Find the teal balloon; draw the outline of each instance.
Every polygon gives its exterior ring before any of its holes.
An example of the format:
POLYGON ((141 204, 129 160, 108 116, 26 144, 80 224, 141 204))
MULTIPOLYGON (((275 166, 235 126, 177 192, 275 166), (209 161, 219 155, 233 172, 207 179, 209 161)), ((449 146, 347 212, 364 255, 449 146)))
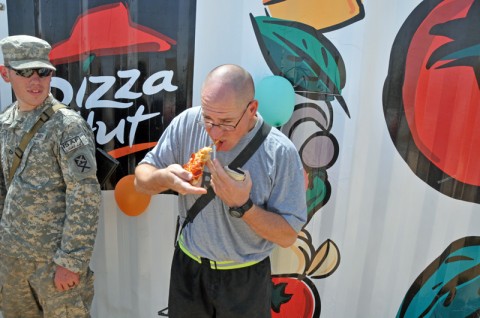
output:
POLYGON ((255 99, 259 102, 258 111, 265 121, 272 126, 277 127, 281 126, 287 122, 290 118, 292 116, 295 104, 295 92, 291 83, 286 78, 279 76, 269 76, 262 79, 255 87, 255 99))

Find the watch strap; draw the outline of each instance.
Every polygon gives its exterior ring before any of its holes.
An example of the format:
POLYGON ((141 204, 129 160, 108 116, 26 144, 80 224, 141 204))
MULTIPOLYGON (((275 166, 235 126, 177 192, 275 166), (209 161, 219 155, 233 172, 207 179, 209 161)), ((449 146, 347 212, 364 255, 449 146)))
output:
POLYGON ((231 207, 229 208, 229 212, 232 216, 237 217, 242 217, 246 212, 252 208, 253 204, 253 202, 250 197, 249 197, 246 203, 238 207, 231 207), (233 214, 232 212, 233 210, 233 214))

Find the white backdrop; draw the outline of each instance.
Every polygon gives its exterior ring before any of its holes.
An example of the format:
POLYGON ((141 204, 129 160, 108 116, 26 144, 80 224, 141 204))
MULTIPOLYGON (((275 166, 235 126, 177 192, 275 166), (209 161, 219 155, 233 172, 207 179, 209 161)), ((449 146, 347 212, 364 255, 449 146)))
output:
MULTIPOLYGON (((407 17, 421 1, 403 0, 364 0, 366 15, 364 19, 342 29, 324 34, 341 53, 346 65, 347 79, 342 95, 349 106, 351 118, 347 117, 340 107, 334 107, 335 120, 332 131, 341 146, 337 163, 328 171, 333 193, 327 205, 317 212, 307 227, 316 246, 328 239, 333 240, 338 246, 341 256, 340 266, 331 276, 315 282, 321 298, 322 308, 321 318, 364 317, 374 318, 395 317, 406 292, 414 280, 453 240, 470 235, 479 235, 480 205, 453 199, 434 190, 416 176, 400 156, 392 143, 386 127, 382 106, 382 90, 387 71, 392 43, 399 29, 407 17)), ((97 277, 93 312, 95 317, 109 318, 156 317, 156 312, 167 306, 170 255, 173 249, 175 197, 166 195, 155 195, 147 211, 138 217, 127 217, 117 208, 112 191, 104 191, 101 219, 92 265, 97 277)), ((201 82, 208 71, 219 64, 228 63, 239 64, 250 70, 256 81, 271 73, 261 54, 248 15, 265 15, 261 1, 227 1, 197 0, 197 12, 193 104, 198 105, 201 82)), ((0 37, 6 35, 5 11, 0 11, 0 37)), ((3 84, 0 94, 3 106, 9 92, 3 84)))

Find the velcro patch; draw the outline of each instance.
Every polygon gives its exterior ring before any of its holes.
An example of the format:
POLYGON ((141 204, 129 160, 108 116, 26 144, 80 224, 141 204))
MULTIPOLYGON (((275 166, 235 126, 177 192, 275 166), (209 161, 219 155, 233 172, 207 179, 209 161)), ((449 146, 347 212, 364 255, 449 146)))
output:
POLYGON ((62 150, 63 148, 64 153, 68 153, 76 149, 85 145, 86 145, 84 141, 87 138, 83 135, 79 135, 81 136, 76 136, 62 143, 61 144, 62 150))
POLYGON ((37 132, 33 138, 34 140, 38 140, 41 141, 46 139, 46 134, 37 132))
POLYGON ((75 163, 80 173, 85 173, 91 170, 91 165, 85 156, 83 154, 74 158, 75 163))

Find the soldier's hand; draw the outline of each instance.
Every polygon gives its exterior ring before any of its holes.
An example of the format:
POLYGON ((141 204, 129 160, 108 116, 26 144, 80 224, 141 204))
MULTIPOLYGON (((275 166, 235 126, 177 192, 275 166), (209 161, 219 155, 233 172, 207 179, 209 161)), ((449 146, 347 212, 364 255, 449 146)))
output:
POLYGON ((79 284, 80 280, 79 274, 73 272, 61 266, 57 265, 57 266, 54 279, 54 283, 57 290, 61 291, 65 291, 73 288, 79 284))

